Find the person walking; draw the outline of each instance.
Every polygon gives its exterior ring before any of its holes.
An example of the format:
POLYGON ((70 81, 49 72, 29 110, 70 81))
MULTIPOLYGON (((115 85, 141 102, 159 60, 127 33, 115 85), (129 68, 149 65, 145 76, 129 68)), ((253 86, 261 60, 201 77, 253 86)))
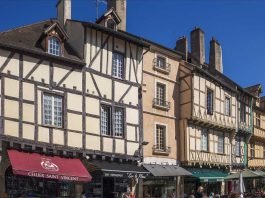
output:
POLYGON ((203 198, 203 187, 201 186, 199 186, 196 193, 195 193, 194 197, 197 198, 203 198))

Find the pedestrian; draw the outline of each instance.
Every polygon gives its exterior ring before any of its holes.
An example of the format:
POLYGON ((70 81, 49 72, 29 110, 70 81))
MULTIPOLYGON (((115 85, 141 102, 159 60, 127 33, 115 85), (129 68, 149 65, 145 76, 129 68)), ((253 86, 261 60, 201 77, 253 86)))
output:
POLYGON ((214 193, 212 191, 209 196, 209 198, 214 198, 214 193))
POLYGON ((86 191, 83 191, 80 197, 81 198, 87 198, 85 192, 86 191))
POLYGON ((196 192, 194 197, 197 198, 203 198, 203 187, 201 186, 199 186, 197 190, 197 192, 196 192))

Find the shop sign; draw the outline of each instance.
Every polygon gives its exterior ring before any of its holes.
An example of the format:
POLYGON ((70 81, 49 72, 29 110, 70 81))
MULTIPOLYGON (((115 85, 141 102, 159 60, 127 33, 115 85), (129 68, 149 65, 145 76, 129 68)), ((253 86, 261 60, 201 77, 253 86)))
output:
POLYGON ((103 175, 105 177, 111 177, 126 178, 132 178, 141 179, 146 178, 147 174, 141 173, 136 173, 130 172, 126 173, 116 172, 104 172, 103 175))
POLYGON ((79 179, 79 177, 70 176, 60 175, 50 174, 44 173, 32 172, 28 172, 28 176, 35 177, 43 178, 48 179, 66 180, 73 181, 78 181, 79 179))
POLYGON ((127 173, 127 177, 130 178, 142 179, 146 178, 147 175, 142 173, 127 173))

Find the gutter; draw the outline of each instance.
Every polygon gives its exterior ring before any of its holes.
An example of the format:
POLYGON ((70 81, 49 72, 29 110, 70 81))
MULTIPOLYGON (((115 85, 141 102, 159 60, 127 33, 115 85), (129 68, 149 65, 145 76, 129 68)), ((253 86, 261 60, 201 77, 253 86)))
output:
POLYGON ((64 57, 52 55, 44 52, 40 52, 35 50, 30 49, 16 46, 2 43, 0 43, 0 48, 3 48, 9 50, 16 50, 21 52, 25 52, 25 54, 29 54, 34 56, 38 55, 43 56, 47 58, 50 58, 56 61, 60 61, 65 62, 69 64, 74 64, 80 66, 85 66, 86 64, 85 62, 71 59, 64 57))

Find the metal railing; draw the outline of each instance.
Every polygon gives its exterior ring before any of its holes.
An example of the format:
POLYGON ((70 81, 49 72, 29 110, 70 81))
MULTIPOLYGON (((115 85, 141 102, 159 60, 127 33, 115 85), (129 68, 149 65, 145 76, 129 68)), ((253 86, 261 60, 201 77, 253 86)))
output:
POLYGON ((171 147, 167 146, 160 147, 162 146, 158 145, 153 145, 153 149, 152 147, 154 153, 160 153, 169 154, 171 151, 171 147))
POLYGON ((166 110, 170 109, 170 102, 156 98, 154 98, 153 101, 153 106, 159 108, 166 109, 166 110))
POLYGON ((168 63, 166 63, 166 60, 162 65, 161 62, 160 63, 156 57, 154 60, 153 58, 153 68, 156 70, 163 72, 169 73, 171 70, 171 65, 168 63))

